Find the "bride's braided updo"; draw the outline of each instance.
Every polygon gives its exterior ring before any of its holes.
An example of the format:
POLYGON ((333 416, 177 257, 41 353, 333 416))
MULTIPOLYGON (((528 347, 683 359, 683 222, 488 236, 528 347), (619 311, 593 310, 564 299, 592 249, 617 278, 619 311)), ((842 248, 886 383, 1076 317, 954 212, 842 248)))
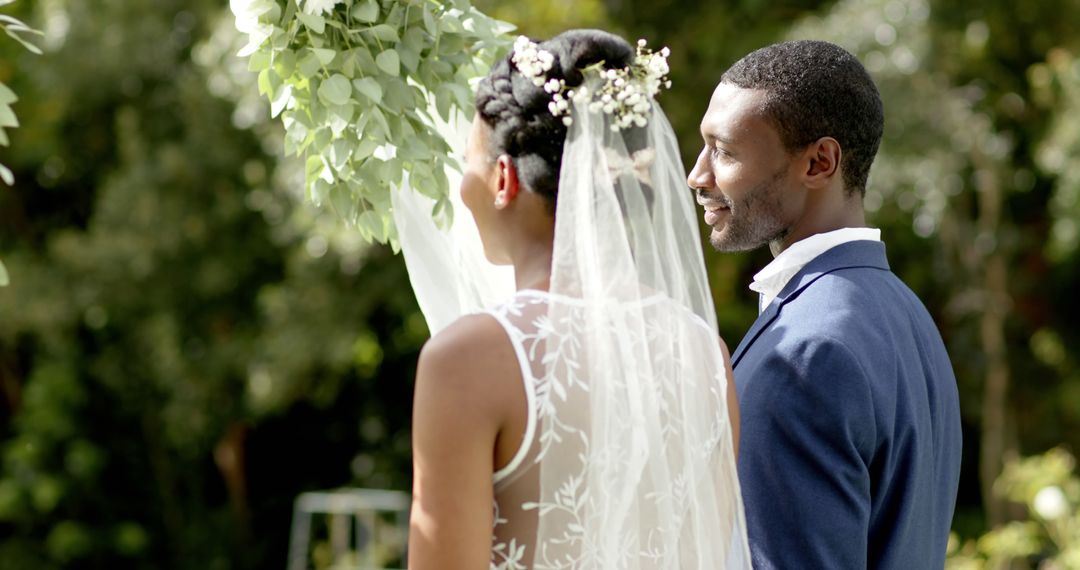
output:
MULTIPOLYGON (((528 190, 539 194, 554 203, 556 197, 564 143, 568 128, 559 117, 554 116, 548 108, 553 96, 519 72, 513 62, 511 53, 494 65, 491 72, 478 84, 475 109, 484 122, 492 128, 489 144, 489 152, 493 158, 505 153, 511 157, 520 180, 528 190)), ((544 74, 545 80, 562 79, 569 88, 579 87, 584 79, 581 69, 602 62, 605 69, 616 69, 628 66, 635 58, 635 49, 621 37, 599 30, 570 30, 538 45, 555 57, 551 69, 544 74)))

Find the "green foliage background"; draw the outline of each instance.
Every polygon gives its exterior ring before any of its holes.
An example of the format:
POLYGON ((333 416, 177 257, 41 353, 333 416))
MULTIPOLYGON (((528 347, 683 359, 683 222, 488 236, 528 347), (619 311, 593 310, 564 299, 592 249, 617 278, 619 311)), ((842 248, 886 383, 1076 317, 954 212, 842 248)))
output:
MULTIPOLYGON (((13 282, 0 291, 0 568, 277 568, 284 564, 292 499, 300 492, 346 485, 407 489, 409 484, 408 425, 415 356, 427 333, 411 295, 402 261, 384 246, 368 246, 333 214, 309 206, 304 190, 305 165, 283 153, 284 132, 258 94, 257 78, 235 54, 244 44, 224 3, 208 0, 113 1, 21 0, 3 9, 44 32, 40 57, 11 42, 0 42, 0 80, 20 95, 13 107, 21 123, 0 158, 15 173, 15 187, 0 190, 0 252, 13 282)), ((858 53, 880 84, 888 113, 885 142, 872 174, 867 206, 885 234, 893 267, 923 298, 942 329, 960 381, 966 441, 956 532, 965 539, 1025 514, 1029 494, 1006 500, 991 485, 1009 458, 1080 444, 1080 375, 1078 371, 1080 244, 1080 42, 1072 32, 1080 6, 1068 0, 1033 3, 926 0, 759 1, 603 0, 517 2, 477 0, 477 8, 541 38, 571 27, 600 27, 671 48, 673 89, 660 99, 680 136, 687 164, 698 152, 697 122, 722 71, 745 52, 785 37, 817 37, 835 41, 858 53)), ((735 344, 755 316, 754 298, 745 286, 768 253, 707 257, 723 336, 735 344)), ((1052 553, 1049 547, 1021 556, 1016 568, 1052 553)))

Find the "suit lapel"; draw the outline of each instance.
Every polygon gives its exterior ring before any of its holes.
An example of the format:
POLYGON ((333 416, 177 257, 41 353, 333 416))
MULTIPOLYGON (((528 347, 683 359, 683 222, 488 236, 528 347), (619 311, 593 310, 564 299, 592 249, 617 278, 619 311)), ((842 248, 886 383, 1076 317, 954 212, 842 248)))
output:
POLYGON ((732 367, 737 366, 745 353, 769 326, 779 317, 784 305, 798 297, 801 292, 821 277, 836 270, 855 267, 867 267, 889 271, 884 244, 876 241, 859 240, 845 243, 832 248, 815 258, 790 280, 781 292, 755 321, 738 346, 732 356, 732 367))
POLYGON ((751 346, 756 339, 779 314, 781 304, 774 300, 766 309, 755 321, 738 346, 732 356, 732 364, 733 368, 737 366, 745 350, 751 346))

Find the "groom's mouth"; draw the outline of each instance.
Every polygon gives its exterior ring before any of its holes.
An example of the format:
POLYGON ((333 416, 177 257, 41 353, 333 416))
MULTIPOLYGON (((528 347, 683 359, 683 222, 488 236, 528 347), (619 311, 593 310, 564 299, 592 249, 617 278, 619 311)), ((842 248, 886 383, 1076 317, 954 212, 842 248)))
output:
POLYGON ((710 226, 715 226, 725 217, 729 214, 730 210, 725 207, 720 207, 713 209, 705 208, 704 219, 705 223, 710 226))
POLYGON ((704 220, 707 225, 714 226, 730 213, 730 209, 726 204, 713 201, 703 201, 699 200, 698 202, 704 209, 704 220))

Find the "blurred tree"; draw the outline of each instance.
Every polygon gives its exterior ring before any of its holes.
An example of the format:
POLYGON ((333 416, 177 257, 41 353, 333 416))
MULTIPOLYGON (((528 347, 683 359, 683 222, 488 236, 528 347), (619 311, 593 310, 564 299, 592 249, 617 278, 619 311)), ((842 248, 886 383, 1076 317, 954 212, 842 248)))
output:
MULTIPOLYGON (((294 197, 295 166, 279 160, 280 132, 269 147, 251 117, 266 115, 266 109, 237 108, 219 61, 233 58, 240 44, 219 2, 92 3, 45 0, 36 5, 47 53, 13 78, 25 124, 2 159, 18 175, 15 187, 0 193, 0 249, 18 279, 0 294, 0 568, 256 568, 280 565, 285 558, 292 500, 299 492, 347 484, 400 488, 408 486, 408 423, 414 358, 426 334, 399 259, 383 248, 366 248, 294 197)), ((15 46, 0 46, 0 60, 19 61, 15 46)))
POLYGON ((961 542, 954 534, 949 541, 949 556, 945 566, 947 570, 971 570, 1007 568, 1059 568, 1068 569, 1080 567, 1080 514, 1077 509, 1080 498, 1080 480, 1075 473, 1075 458, 1063 449, 1055 448, 1042 455, 1006 461, 1002 476, 996 481, 993 492, 1024 507, 1025 518, 999 525, 977 539, 961 542))

